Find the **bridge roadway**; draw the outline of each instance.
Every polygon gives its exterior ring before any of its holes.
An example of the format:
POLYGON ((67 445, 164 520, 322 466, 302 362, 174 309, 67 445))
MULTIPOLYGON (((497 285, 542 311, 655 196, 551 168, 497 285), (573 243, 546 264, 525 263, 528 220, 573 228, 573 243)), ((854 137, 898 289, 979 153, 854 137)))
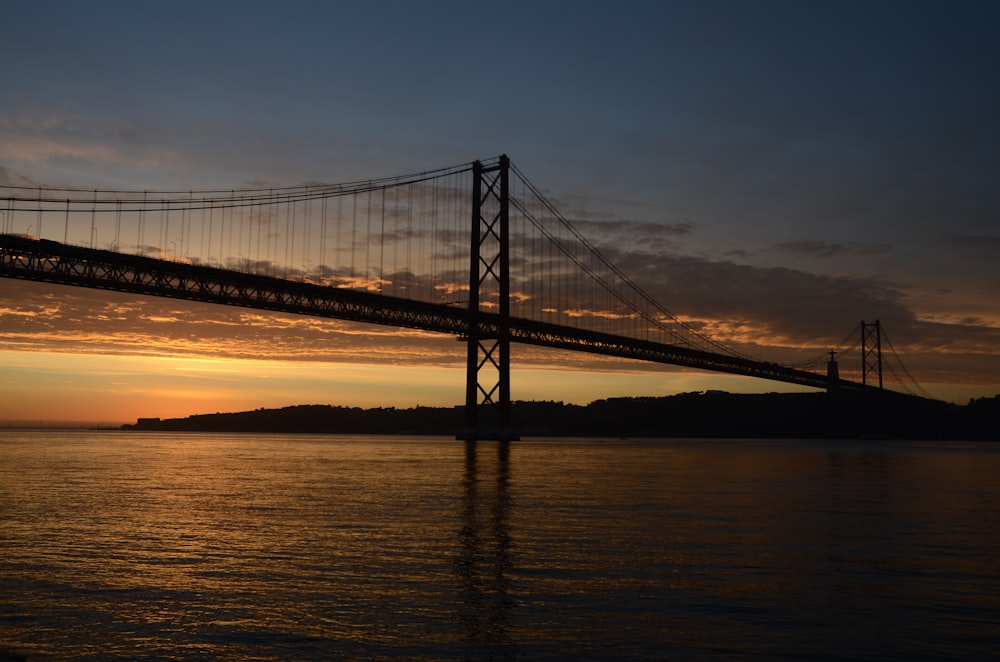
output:
MULTIPOLYGON (((71 245, 19 235, 0 234, 0 276, 60 284, 347 320, 466 336, 470 326, 469 311, 462 308, 229 270, 71 245)), ((827 375, 721 354, 514 317, 510 319, 510 341, 520 343, 722 372, 826 389, 832 387, 827 375)), ((480 338, 496 337, 500 326, 498 314, 479 312, 480 338)), ((886 393, 874 387, 840 379, 834 386, 844 392, 886 393)))

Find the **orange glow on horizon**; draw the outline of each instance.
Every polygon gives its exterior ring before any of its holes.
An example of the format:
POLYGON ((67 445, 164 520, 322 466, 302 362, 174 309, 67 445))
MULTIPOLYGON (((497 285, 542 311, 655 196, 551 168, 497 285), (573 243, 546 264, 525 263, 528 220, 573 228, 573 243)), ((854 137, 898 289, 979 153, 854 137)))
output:
MULTIPOLYGON (((0 387, 6 395, 0 405, 0 425, 73 423, 115 425, 134 422, 139 417, 181 418, 194 414, 243 411, 306 404, 323 404, 369 408, 373 407, 456 406, 464 401, 464 369, 463 365, 406 367, 390 365, 328 362, 82 354, 25 351, 0 353, 0 387)), ((732 375, 696 371, 628 370, 624 362, 609 362, 603 371, 584 364, 514 366, 512 370, 512 395, 515 400, 546 400, 585 404, 603 398, 661 396, 693 391, 718 390, 733 392, 788 392, 808 389, 732 375)), ((1000 383, 971 389, 965 386, 929 385, 933 394, 964 405, 968 399, 1000 391, 1000 383)))
MULTIPOLYGON (((77 421, 95 423, 128 423, 145 416, 173 417, 304 404, 325 404, 366 407, 456 406, 464 402, 465 348, 452 337, 423 331, 107 292, 10 280, 0 310, 0 422, 77 421)), ((512 397, 516 400, 551 400, 584 404, 599 399, 623 396, 659 396, 691 391, 769 392, 798 390, 788 384, 579 353, 516 345, 512 351, 512 397)), ((897 348, 920 363, 907 363, 921 384, 935 397, 965 405, 971 397, 990 397, 1000 391, 1000 350, 988 342, 992 334, 966 334, 948 344, 946 335, 897 348)), ((688 317, 682 321, 744 353, 791 365, 825 351, 821 341, 779 336, 750 322, 688 317)), ((841 361, 841 376, 857 378, 853 359, 841 361)), ((580 310, 581 314, 600 315, 600 311, 580 310)))

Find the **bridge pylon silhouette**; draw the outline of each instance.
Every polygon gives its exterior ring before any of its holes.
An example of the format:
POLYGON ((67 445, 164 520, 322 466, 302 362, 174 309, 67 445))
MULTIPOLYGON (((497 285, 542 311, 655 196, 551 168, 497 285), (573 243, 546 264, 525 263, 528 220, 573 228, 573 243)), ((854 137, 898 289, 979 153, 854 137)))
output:
POLYGON ((879 390, 883 388, 883 372, 881 338, 881 325, 878 319, 873 323, 867 323, 862 320, 860 324, 861 332, 861 345, 862 383, 867 384, 877 376, 879 390))
POLYGON ((510 377, 510 353, 509 194, 509 158, 503 154, 496 165, 486 167, 479 161, 474 161, 470 253, 468 327, 465 337, 467 348, 465 411, 465 426, 457 437, 469 441, 481 439, 513 440, 519 438, 511 424, 510 377), (490 295, 496 295, 498 314, 495 324, 483 325, 483 307, 490 295))

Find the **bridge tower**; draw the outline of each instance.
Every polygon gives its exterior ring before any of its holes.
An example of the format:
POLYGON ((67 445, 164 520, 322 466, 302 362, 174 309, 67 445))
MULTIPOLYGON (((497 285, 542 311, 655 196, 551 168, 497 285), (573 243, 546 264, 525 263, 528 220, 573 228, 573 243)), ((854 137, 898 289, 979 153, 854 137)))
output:
POLYGON ((477 160, 473 165, 472 228, 470 246, 470 268, 467 341, 467 374, 465 412, 465 426, 458 438, 467 440, 486 439, 512 440, 518 438, 511 425, 510 376, 509 239, 509 158, 502 154, 497 164, 486 167, 477 160), (492 307, 497 321, 496 325, 484 325, 484 307, 492 307))
POLYGON ((882 356, 881 343, 880 321, 876 319, 874 323, 861 322, 861 346, 862 368, 862 384, 869 384, 869 376, 877 375, 879 389, 883 388, 882 356))

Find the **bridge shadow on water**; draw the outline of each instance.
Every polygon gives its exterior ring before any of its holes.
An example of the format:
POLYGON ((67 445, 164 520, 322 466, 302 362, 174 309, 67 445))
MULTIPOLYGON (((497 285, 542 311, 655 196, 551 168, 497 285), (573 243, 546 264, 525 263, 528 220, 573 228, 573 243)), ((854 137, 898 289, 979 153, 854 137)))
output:
POLYGON ((461 523, 458 534, 459 550, 454 562, 460 588, 458 621, 464 626, 466 659, 514 659, 516 653, 512 638, 510 613, 513 606, 511 572, 514 566, 511 555, 512 539, 508 519, 510 507, 509 472, 510 441, 488 442, 466 441, 461 523), (483 452, 496 447, 495 463, 483 452))

